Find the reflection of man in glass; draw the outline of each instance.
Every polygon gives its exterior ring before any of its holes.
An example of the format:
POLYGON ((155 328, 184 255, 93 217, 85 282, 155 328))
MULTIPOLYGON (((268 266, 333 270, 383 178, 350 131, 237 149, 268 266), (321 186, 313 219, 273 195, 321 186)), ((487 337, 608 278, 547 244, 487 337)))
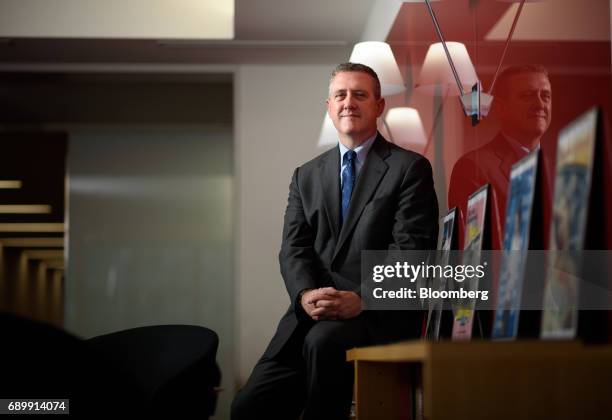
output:
POLYGON ((454 166, 449 187, 449 207, 458 206, 460 219, 460 233, 464 222, 468 196, 486 183, 491 184, 491 201, 492 249, 502 249, 503 227, 511 166, 539 146, 542 137, 550 125, 551 117, 551 86, 546 68, 535 65, 507 67, 499 76, 494 93, 494 106, 501 125, 500 133, 492 140, 482 147, 468 153, 461 157, 454 166))

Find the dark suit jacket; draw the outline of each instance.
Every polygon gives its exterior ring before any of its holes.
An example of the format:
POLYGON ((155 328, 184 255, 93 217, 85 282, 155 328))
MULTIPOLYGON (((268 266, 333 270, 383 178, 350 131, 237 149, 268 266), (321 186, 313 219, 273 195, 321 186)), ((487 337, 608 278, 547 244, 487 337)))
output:
MULTIPOLYGON (((285 344, 300 322, 310 322, 298 301, 298 295, 303 289, 332 286, 340 290, 349 290, 360 294, 361 266, 361 250, 410 249, 435 249, 438 229, 438 207, 433 182, 431 166, 427 159, 416 153, 404 150, 388 142, 379 134, 372 146, 356 181, 346 219, 340 230, 339 225, 340 207, 340 154, 338 146, 296 169, 291 180, 287 209, 285 213, 282 246, 279 257, 281 272, 292 304, 282 318, 275 335, 266 351, 268 357, 275 355, 285 344)), ((418 337, 422 314, 397 311, 365 311, 364 315, 374 342, 384 342, 401 338, 418 337)))
POLYGON ((459 211, 459 248, 463 249, 464 228, 466 220, 467 202, 469 196, 479 188, 487 183, 491 185, 489 203, 492 207, 488 211, 490 216, 491 240, 491 249, 502 249, 503 232, 511 167, 528 153, 517 150, 510 146, 507 139, 499 133, 495 138, 483 146, 462 156, 453 167, 449 188, 449 194, 448 198, 449 208, 457 207, 459 211))

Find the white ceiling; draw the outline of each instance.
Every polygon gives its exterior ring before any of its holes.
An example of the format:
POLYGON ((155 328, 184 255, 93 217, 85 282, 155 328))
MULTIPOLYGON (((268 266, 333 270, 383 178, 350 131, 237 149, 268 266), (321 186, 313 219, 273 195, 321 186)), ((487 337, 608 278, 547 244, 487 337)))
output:
MULTIPOLYGON (((610 21, 612 17, 607 15, 610 5, 607 0, 591 0, 587 3, 574 0, 550 0, 543 2, 526 4, 517 24, 513 38, 516 41, 541 41, 545 40, 560 41, 610 41, 610 21)), ((508 34, 517 11, 518 4, 511 6, 486 36, 485 40, 505 40, 508 34)))
POLYGON ((22 37, 0 40, 0 63, 115 63, 119 62, 191 64, 292 63, 331 63, 348 58, 354 43, 360 40, 374 4, 382 0, 235 0, 235 39, 230 41, 193 39, 187 40, 167 39, 98 39, 22 37))
POLYGON ((235 35, 238 40, 278 40, 301 41, 319 41, 352 43, 359 40, 374 2, 373 0, 235 0, 235 35))
POLYGON ((130 0, 0 0, 0 37, 82 38, 120 38, 124 39, 173 38, 232 39, 234 35, 234 0, 130 0))

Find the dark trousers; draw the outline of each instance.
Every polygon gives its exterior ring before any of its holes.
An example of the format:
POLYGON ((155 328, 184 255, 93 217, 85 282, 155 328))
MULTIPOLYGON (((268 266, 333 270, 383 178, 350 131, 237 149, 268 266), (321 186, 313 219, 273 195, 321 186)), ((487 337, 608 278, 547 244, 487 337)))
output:
POLYGON ((257 363, 246 385, 238 393, 233 402, 231 420, 257 419, 271 419, 288 420, 297 419, 303 411, 303 420, 343 420, 348 419, 352 397, 353 373, 353 366, 346 361, 346 350, 368 344, 368 338, 363 315, 351 319, 339 321, 323 321, 307 324, 301 324, 281 351, 271 359, 264 355, 257 363))

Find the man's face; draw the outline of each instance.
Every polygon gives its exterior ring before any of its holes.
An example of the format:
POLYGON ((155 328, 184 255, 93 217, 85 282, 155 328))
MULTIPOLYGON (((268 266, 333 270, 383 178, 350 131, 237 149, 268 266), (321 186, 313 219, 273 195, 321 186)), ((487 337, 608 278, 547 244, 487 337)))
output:
POLYGON ((506 97, 500 98, 500 118, 503 131, 520 141, 540 138, 549 127, 551 119, 551 86, 547 77, 540 73, 521 73, 509 78, 506 97))
POLYGON ((376 99, 374 93, 374 79, 369 75, 362 72, 340 72, 335 76, 330 85, 329 97, 326 101, 329 115, 340 136, 345 136, 360 142, 365 140, 376 132, 378 118, 384 110, 384 98, 376 99))

